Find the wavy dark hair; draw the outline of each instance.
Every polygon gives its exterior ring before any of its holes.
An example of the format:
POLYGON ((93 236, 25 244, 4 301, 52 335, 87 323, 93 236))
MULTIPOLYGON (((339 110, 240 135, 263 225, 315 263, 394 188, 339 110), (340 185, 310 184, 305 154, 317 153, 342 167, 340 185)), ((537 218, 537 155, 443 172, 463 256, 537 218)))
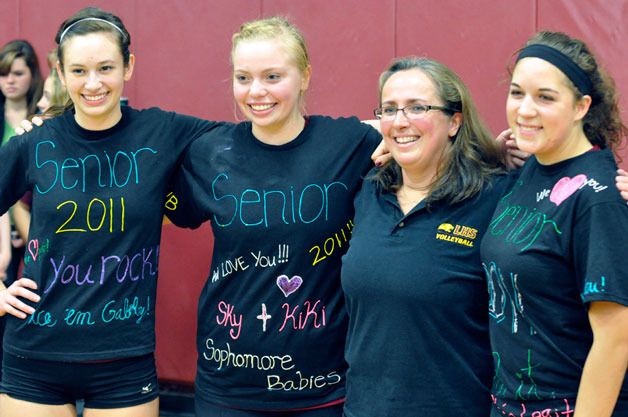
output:
MULTIPOLYGON (((439 162, 437 173, 430 186, 426 200, 428 205, 438 202, 453 204, 459 203, 476 195, 489 183, 493 175, 505 172, 500 148, 481 119, 473 102, 469 91, 458 75, 441 63, 428 58, 411 56, 397 59, 381 74, 379 81, 379 100, 381 104, 383 88, 390 77, 397 72, 418 69, 431 79, 444 106, 454 110, 462 115, 462 121, 457 133, 451 140, 451 145, 439 162)), ((401 167, 393 160, 391 160, 372 177, 380 188, 389 192, 396 192, 402 185, 401 167)), ((454 112, 444 112, 452 116, 454 112)))
MULTIPOLYGON (((541 31, 532 36, 521 49, 514 53, 515 57, 528 45, 541 44, 554 48, 570 58, 590 79, 593 87, 590 95, 592 100, 589 110, 583 119, 583 129, 586 136, 591 143, 602 148, 610 147, 618 158, 616 151, 619 146, 627 138, 628 130, 621 120, 616 86, 613 78, 599 66, 595 57, 591 50, 583 41, 573 38, 563 32, 541 31)), ((577 101, 584 96, 569 79, 565 77, 570 88, 574 94, 577 101)), ((516 62, 510 68, 511 75, 516 62)))

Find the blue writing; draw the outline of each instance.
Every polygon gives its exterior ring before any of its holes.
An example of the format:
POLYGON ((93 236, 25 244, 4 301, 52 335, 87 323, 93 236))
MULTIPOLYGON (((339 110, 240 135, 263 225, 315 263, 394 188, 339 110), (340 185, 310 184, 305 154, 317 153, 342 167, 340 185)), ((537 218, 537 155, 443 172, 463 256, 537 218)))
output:
POLYGON ((37 311, 30 315, 29 320, 28 318, 27 324, 32 325, 43 327, 54 327, 57 323, 57 321, 50 312, 43 310, 37 311))
POLYGON ((503 321, 506 317, 506 307, 509 303, 512 315, 511 322, 511 330, 513 334, 518 333, 519 329, 519 316, 524 317, 524 309, 523 298, 518 286, 518 274, 509 273, 509 281, 507 283, 500 270, 494 262, 482 265, 486 275, 489 295, 489 315, 499 323, 503 321))
POLYGON ((596 281, 585 281, 584 290, 580 295, 583 302, 587 295, 595 294, 605 292, 605 278, 606 277, 602 276, 599 283, 596 281))
POLYGON ((65 311, 65 315, 64 322, 69 326, 81 326, 86 325, 90 326, 96 324, 92 319, 90 312, 85 312, 71 308, 67 308, 65 311))
POLYGON ((343 192, 349 189, 344 183, 336 181, 329 184, 309 184, 300 190, 296 190, 291 186, 284 190, 264 190, 246 189, 239 194, 224 194, 219 191, 220 186, 225 187, 225 181, 229 181, 229 175, 220 172, 214 179, 211 186, 213 199, 222 204, 222 211, 228 213, 222 216, 214 215, 214 221, 218 226, 225 227, 231 226, 237 218, 244 227, 262 226, 269 227, 269 219, 274 218, 280 219, 283 224, 300 223, 309 224, 321 219, 327 221, 329 217, 329 209, 333 190, 338 189, 338 192, 343 192))
POLYGON ((112 159, 107 152, 103 152, 104 158, 94 154, 89 154, 83 157, 71 158, 66 158, 61 161, 61 165, 47 154, 53 153, 56 146, 53 141, 47 140, 36 143, 35 149, 35 164, 38 169, 46 169, 47 173, 41 178, 51 178, 51 182, 42 188, 36 183, 35 190, 41 194, 46 194, 58 185, 64 190, 79 188, 85 193, 88 180, 94 180, 99 188, 110 187, 124 188, 133 178, 136 185, 140 183, 140 171, 138 155, 147 152, 154 155, 159 152, 151 148, 144 147, 135 151, 127 152, 119 150, 112 159))
POLYGON ((135 324, 140 324, 144 318, 150 316, 150 297, 146 296, 146 302, 145 307, 141 305, 138 297, 136 296, 130 302, 128 298, 124 298, 118 305, 115 299, 106 303, 102 310, 101 315, 102 321, 106 323, 113 321, 118 321, 135 320, 135 324))

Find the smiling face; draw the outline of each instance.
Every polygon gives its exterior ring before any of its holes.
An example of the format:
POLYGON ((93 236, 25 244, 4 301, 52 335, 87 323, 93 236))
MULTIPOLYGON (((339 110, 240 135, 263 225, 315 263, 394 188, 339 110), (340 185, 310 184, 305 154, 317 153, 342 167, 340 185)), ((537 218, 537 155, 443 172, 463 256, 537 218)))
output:
POLYGON ((123 90, 124 83, 131 78, 134 62, 134 58, 131 54, 128 66, 124 66, 122 54, 113 35, 106 32, 97 32, 74 36, 66 41, 63 50, 63 69, 58 67, 61 80, 66 88, 75 108, 75 117, 78 124, 84 128, 92 130, 103 130, 113 126, 121 119, 120 100, 123 90))
POLYGON ((302 96, 307 89, 310 77, 309 68, 304 72, 300 71, 295 62, 279 40, 272 39, 241 41, 234 50, 232 57, 233 65, 233 90, 234 98, 239 108, 245 117, 253 123, 253 133, 259 140, 280 143, 292 139, 298 135, 303 126, 303 116, 300 109, 302 96))
MULTIPOLYGON (((450 116, 439 110, 430 110, 417 117, 409 119, 399 110, 393 120, 381 120, 381 130, 387 146, 396 162, 400 165, 404 174, 429 180, 436 174, 444 153, 451 145, 451 137, 455 136, 460 125, 460 113, 450 116)), ((443 100, 439 96, 435 84, 421 69, 410 69, 397 72, 390 77, 383 86, 381 96, 382 106, 394 106, 400 109, 411 104, 434 105, 444 106, 443 100)))
POLYGON ((580 154, 591 147, 582 129, 582 119, 587 113, 591 100, 589 95, 577 100, 567 78, 557 67, 542 59, 530 57, 521 59, 514 69, 507 101, 507 112, 508 122, 515 136, 518 147, 523 151, 535 154, 540 163, 552 164, 580 154))
POLYGON ((23 57, 18 57, 12 62, 9 74, 0 77, 0 89, 7 100, 17 101, 25 99, 31 84, 32 78, 31 72, 23 57))

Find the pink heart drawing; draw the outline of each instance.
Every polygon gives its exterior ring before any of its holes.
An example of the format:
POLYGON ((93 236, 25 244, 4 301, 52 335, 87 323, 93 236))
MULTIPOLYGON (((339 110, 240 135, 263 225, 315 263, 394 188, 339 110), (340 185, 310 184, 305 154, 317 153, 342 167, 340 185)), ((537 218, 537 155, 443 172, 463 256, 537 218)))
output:
POLYGON ((30 254, 33 261, 36 261, 37 259, 39 247, 39 243, 37 239, 33 239, 35 240, 30 240, 28 244, 28 250, 30 254))
POLYGON ((587 177, 583 174, 580 174, 572 178, 566 177, 561 178, 554 186, 549 197, 550 201, 558 206, 569 197, 573 194, 587 181, 587 177))
POLYGON ((284 295, 286 297, 298 290, 303 283, 303 279, 299 276, 294 276, 291 278, 285 275, 282 275, 277 278, 276 283, 277 285, 284 295))

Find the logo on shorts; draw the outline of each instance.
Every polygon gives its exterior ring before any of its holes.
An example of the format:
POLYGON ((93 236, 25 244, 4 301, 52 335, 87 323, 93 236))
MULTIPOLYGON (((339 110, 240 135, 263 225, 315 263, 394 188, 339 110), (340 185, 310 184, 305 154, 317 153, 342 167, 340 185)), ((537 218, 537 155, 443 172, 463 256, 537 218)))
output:
POLYGON ((154 389, 154 387, 151 382, 145 386, 143 386, 141 390, 141 394, 147 394, 151 393, 154 389))

